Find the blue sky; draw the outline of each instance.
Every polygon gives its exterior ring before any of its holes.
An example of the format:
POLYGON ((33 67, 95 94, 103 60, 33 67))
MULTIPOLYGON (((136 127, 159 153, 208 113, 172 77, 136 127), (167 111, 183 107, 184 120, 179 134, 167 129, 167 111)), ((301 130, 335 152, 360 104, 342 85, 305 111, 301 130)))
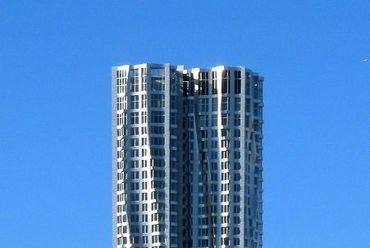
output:
POLYGON ((111 66, 124 63, 163 62, 193 66, 211 66, 220 64, 245 65, 265 76, 264 175, 264 243, 266 248, 369 247, 370 238, 370 61, 365 60, 370 57, 370 2, 365 0, 287 1, 248 0, 230 1, 152 1, 136 0, 50 1, 2 0, 0 6, 0 247, 39 248, 48 247, 93 248, 110 247, 111 232, 110 93, 111 66))

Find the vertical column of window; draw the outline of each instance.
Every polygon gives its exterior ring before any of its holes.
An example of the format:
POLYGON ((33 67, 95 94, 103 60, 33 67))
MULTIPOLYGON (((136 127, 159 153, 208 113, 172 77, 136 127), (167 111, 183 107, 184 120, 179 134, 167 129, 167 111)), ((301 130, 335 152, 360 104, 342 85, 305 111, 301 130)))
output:
POLYGON ((247 200, 248 198, 248 218, 246 231, 251 245, 255 245, 257 248, 258 242, 258 237, 260 232, 259 221, 259 217, 260 207, 259 209, 260 201, 260 196, 259 192, 261 183, 258 176, 256 176, 256 171, 259 171, 258 166, 256 159, 258 155, 258 146, 256 142, 256 135, 258 135, 260 131, 260 125, 259 118, 255 115, 259 113, 258 106, 258 100, 259 94, 257 76, 252 74, 249 78, 250 78, 250 86, 252 89, 252 94, 250 100, 248 97, 247 102, 248 108, 251 109, 249 116, 248 114, 249 122, 248 143, 248 169, 247 173, 248 193, 247 200))
MULTIPOLYGON (((232 111, 233 115, 231 126, 233 130, 229 145, 232 154, 230 158, 230 168, 229 166, 230 174, 230 204, 229 208, 230 222, 230 229, 229 242, 231 246, 236 246, 240 245, 240 228, 242 220, 241 219, 242 215, 240 213, 241 205, 243 201, 242 197, 240 194, 241 188, 240 184, 241 184, 245 175, 241 172, 241 168, 240 164, 244 157, 243 154, 244 151, 240 149, 242 139, 241 134, 244 130, 244 123, 242 117, 243 112, 241 112, 242 107, 241 104, 241 97, 238 95, 234 95, 229 98, 229 107, 232 111)), ((237 87, 234 87, 235 94, 237 87)), ((240 90, 239 94, 242 92, 240 90)))
POLYGON ((141 163, 141 186, 140 190, 141 196, 140 208, 141 212, 141 231, 140 229, 141 237, 141 246, 150 244, 150 236, 149 227, 151 222, 150 215, 150 211, 149 207, 151 200, 150 196, 151 196, 150 182, 151 182, 150 174, 151 170, 149 166, 150 159, 146 156, 151 152, 147 145, 149 137, 148 132, 149 127, 148 122, 147 86, 148 82, 147 68, 145 67, 140 69, 141 83, 141 109, 141 134, 138 140, 138 145, 140 145, 141 151, 140 163, 141 163))
POLYGON ((112 95, 112 153, 112 161, 113 159, 112 166, 112 192, 113 190, 112 197, 112 242, 114 247, 121 245, 121 240, 118 236, 119 232, 117 231, 119 227, 119 222, 118 218, 119 210, 118 212, 119 197, 120 193, 118 189, 118 181, 117 179, 118 175, 117 164, 118 158, 117 160, 118 154, 116 142, 117 140, 117 131, 118 133, 117 124, 117 114, 118 110, 117 97, 119 89, 118 88, 118 82, 120 75, 120 71, 113 67, 112 72, 112 89, 111 87, 112 95))
POLYGON ((132 108, 127 104, 130 104, 130 99, 128 95, 127 88, 128 74, 129 70, 124 70, 122 73, 123 78, 122 91, 122 106, 123 114, 122 112, 123 122, 122 130, 123 138, 123 142, 121 152, 122 156, 121 165, 122 163, 120 177, 121 181, 120 182, 120 187, 123 191, 121 199, 121 206, 123 210, 120 217, 122 226, 121 225, 122 243, 125 244, 129 241, 129 228, 130 223, 128 218, 127 207, 129 203, 129 200, 127 196, 127 191, 129 183, 128 183, 130 175, 129 166, 126 165, 130 162, 128 158, 132 154, 129 154, 129 149, 127 149, 128 145, 127 145, 129 140, 126 137, 129 121, 128 109, 132 108))
POLYGON ((180 92, 180 73, 171 68, 170 73, 170 92, 169 103, 168 105, 170 109, 170 179, 170 209, 169 207, 170 215, 170 247, 178 247, 182 239, 180 229, 181 226, 179 222, 182 216, 181 205, 182 198, 181 181, 182 170, 181 161, 182 154, 179 146, 181 143, 181 138, 180 120, 182 116, 181 112, 182 104, 180 92))
MULTIPOLYGON (((167 228, 161 233, 167 242, 163 244, 170 248, 170 228, 171 224, 170 215, 171 215, 170 210, 171 205, 170 200, 170 187, 171 165, 171 156, 170 139, 171 135, 170 116, 170 111, 169 104, 166 105, 169 107, 164 108, 164 117, 165 139, 165 144, 164 148, 165 154, 164 160, 165 158, 164 176, 163 180, 165 184, 165 187, 163 193, 163 201, 165 205, 165 209, 163 212, 163 218, 160 220, 161 224, 165 225, 167 228), (165 198, 164 196, 168 196, 165 198)), ((169 64, 165 64, 163 72, 163 89, 165 96, 165 101, 169 103, 171 91, 171 76, 172 78, 171 72, 172 68, 169 64)))
POLYGON ((256 110, 258 114, 257 118, 258 122, 258 127, 254 139, 256 146, 256 150, 254 174, 257 182, 257 203, 256 230, 257 228, 256 238, 258 245, 261 246, 262 244, 262 212, 263 214, 262 207, 262 168, 262 125, 263 121, 262 119, 263 97, 263 78, 261 77, 256 78, 258 86, 258 96, 256 110))
POLYGON ((152 233, 151 238, 152 244, 159 243, 163 236, 163 232, 164 208, 165 210, 164 203, 165 197, 164 189, 165 167, 166 166, 164 158, 165 154, 164 143, 165 130, 164 126, 165 118, 163 109, 165 105, 165 100, 163 92, 165 88, 165 80, 163 67, 150 67, 150 91, 151 93, 149 97, 150 105, 150 118, 149 122, 150 130, 149 135, 150 139, 149 142, 150 146, 151 166, 150 174, 151 180, 151 222, 152 220, 151 229, 152 233))
POLYGON ((127 165, 125 172, 127 176, 124 181, 128 190, 126 194, 127 202, 125 207, 127 216, 127 222, 128 242, 134 245, 140 244, 141 240, 139 234, 140 230, 139 223, 141 220, 141 213, 139 210, 139 206, 141 199, 141 192, 139 186, 138 186, 141 180, 141 171, 139 167, 140 159, 139 138, 141 134, 140 119, 140 97, 137 92, 140 92, 140 69, 134 68, 129 71, 128 84, 128 91, 125 95, 125 111, 127 114, 127 126, 130 132, 128 136, 126 136, 125 141, 127 145, 124 148, 124 160, 127 165))
MULTIPOLYGON (((220 146, 221 159, 220 164, 219 177, 220 195, 219 224, 218 229, 219 237, 218 244, 228 246, 230 243, 230 225, 232 220, 230 218, 232 217, 229 212, 230 204, 232 200, 232 195, 230 191, 230 184, 232 180, 230 170, 230 162, 232 158, 231 156, 230 141, 232 138, 231 133, 233 126, 232 120, 233 114, 230 103, 231 98, 226 95, 220 95, 220 105, 221 121, 220 146)), ((230 70, 223 70, 221 74, 221 94, 229 94, 231 89, 230 80, 230 70)))
POLYGON ((251 110, 252 103, 251 88, 253 83, 253 79, 250 73, 248 71, 246 74, 246 84, 245 115, 245 138, 246 136, 245 143, 246 156, 245 171, 246 178, 245 185, 245 212, 246 216, 245 221, 245 245, 250 245, 251 247, 253 243, 254 231, 254 223, 255 215, 254 213, 255 205, 253 201, 253 194, 254 190, 253 185, 253 166, 252 162, 253 152, 253 118, 253 113, 251 110))
POLYGON ((189 218, 184 221, 184 224, 188 226, 188 228, 183 230, 187 233, 185 235, 189 238, 188 242, 184 241, 184 243, 189 245, 183 247, 191 247, 196 245, 198 219, 197 221, 197 203, 196 182, 198 178, 198 174, 193 170, 198 166, 194 166, 198 159, 198 154, 194 149, 195 145, 194 138, 194 104, 194 92, 195 90, 193 74, 192 73, 188 73, 184 75, 187 94, 183 104, 185 115, 183 119, 183 126, 185 127, 183 132, 185 139, 184 146, 185 150, 184 159, 186 170, 186 177, 182 180, 187 182, 184 191, 188 192, 187 196, 184 200, 185 203, 183 211, 185 216, 189 216, 189 218))
POLYGON ((182 247, 191 247, 191 213, 190 211, 191 207, 191 203, 190 176, 190 162, 191 162, 189 153, 190 141, 188 133, 188 127, 187 123, 188 119, 189 102, 188 95, 189 80, 187 74, 183 74, 183 78, 186 82, 182 88, 187 91, 182 100, 183 115, 182 118, 182 128, 181 130, 182 134, 181 138, 182 140, 181 145, 182 143, 181 151, 182 149, 182 165, 183 171, 181 181, 182 179, 182 189, 183 195, 181 207, 183 218, 180 223, 181 227, 182 237, 182 247))
POLYGON ((227 92, 227 79, 223 81, 223 76, 225 76, 224 70, 217 71, 217 105, 218 125, 217 129, 218 135, 218 152, 217 157, 218 157, 216 174, 215 173, 210 176, 214 176, 216 187, 217 185, 217 194, 214 200, 217 207, 215 211, 217 214, 216 226, 214 232, 216 237, 215 241, 216 247, 221 246, 221 240, 220 238, 221 234, 221 230, 222 220, 220 217, 222 212, 221 211, 222 198, 221 189, 222 168, 222 164, 225 160, 225 154, 226 156, 225 148, 222 147, 225 139, 226 134, 226 130, 224 125, 226 125, 227 119, 227 114, 222 109, 222 97, 224 93, 222 92, 227 92))
POLYGON ((119 200, 119 204, 117 207, 119 214, 118 219, 117 219, 120 225, 118 227, 118 235, 120 235, 118 242, 124 245, 128 243, 128 222, 126 209, 127 199, 127 182, 128 174, 127 167, 126 148, 127 138, 126 140, 128 120, 127 113, 127 96, 126 87, 127 83, 128 71, 124 70, 121 74, 124 76, 122 90, 123 95, 121 101, 122 106, 121 110, 123 110, 122 117, 122 122, 123 126, 121 126, 119 132, 122 137, 122 145, 120 153, 121 154, 117 161, 120 169, 119 170, 118 179, 121 180, 117 182, 117 187, 121 190, 121 194, 118 196, 117 200, 119 200))

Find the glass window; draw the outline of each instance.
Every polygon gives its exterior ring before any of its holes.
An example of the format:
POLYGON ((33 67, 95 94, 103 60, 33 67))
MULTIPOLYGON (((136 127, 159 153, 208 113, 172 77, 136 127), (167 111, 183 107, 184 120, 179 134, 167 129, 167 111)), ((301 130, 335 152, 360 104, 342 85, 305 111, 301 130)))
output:
POLYGON ((241 109, 241 101, 240 97, 236 97, 234 98, 235 102, 234 108, 237 112, 238 111, 241 109))
POLYGON ((152 111, 151 114, 151 122, 154 123, 164 123, 165 118, 164 117, 164 111, 152 111))
POLYGON ((130 124, 139 124, 139 113, 137 112, 132 112, 134 113, 130 113, 130 124))
POLYGON ((165 107, 165 99, 163 94, 152 94, 151 97, 151 106, 154 107, 165 107))
POLYGON ((131 108, 134 109, 138 109, 139 107, 139 96, 137 95, 133 96, 130 97, 131 104, 131 108))
POLYGON ((241 71, 235 71, 234 73, 235 83, 234 88, 235 94, 240 94, 241 92, 241 71))
POLYGON ((230 89, 229 82, 229 72, 230 71, 226 70, 222 72, 222 91, 223 95, 225 93, 229 93, 229 87, 230 89))
POLYGON ((217 109, 218 104, 217 101, 219 99, 215 98, 212 98, 212 111, 217 111, 218 107, 217 109))
POLYGON ((212 72, 212 94, 217 94, 217 72, 212 72))

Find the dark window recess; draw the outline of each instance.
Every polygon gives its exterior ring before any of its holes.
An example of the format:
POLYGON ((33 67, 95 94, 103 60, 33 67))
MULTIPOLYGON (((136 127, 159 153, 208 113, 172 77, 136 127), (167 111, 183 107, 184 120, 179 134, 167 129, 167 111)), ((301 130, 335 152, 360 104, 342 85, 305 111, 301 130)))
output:
POLYGON ((192 75, 190 75, 189 78, 189 95, 192 96, 194 95, 194 80, 192 79, 192 75))
POLYGON ((217 94, 217 72, 212 72, 212 94, 217 94))
POLYGON ((208 95, 208 72, 201 72, 199 73, 199 77, 200 81, 199 82, 200 90, 199 94, 202 95, 208 95))
POLYGON ((229 93, 229 92, 230 84, 229 86, 230 72, 227 70, 226 70, 222 72, 222 93, 229 93))
POLYGON ((183 80, 183 96, 188 96, 189 94, 189 79, 188 75, 184 75, 183 80))
POLYGON ((204 80, 200 81, 200 95, 207 95, 208 93, 208 82, 206 81, 202 81, 204 80))
POLYGON ((241 92, 241 71, 236 71, 234 72, 235 84, 234 86, 235 94, 240 94, 241 92))

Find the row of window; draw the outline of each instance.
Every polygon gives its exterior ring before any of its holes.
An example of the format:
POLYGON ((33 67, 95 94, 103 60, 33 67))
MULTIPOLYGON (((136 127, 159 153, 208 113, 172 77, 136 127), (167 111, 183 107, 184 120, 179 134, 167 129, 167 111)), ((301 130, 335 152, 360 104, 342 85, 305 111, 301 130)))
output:
MULTIPOLYGON (((151 105, 153 107, 160 108, 165 107, 164 95, 160 94, 152 94, 151 105)), ((130 97, 130 108, 134 110, 135 109, 140 109, 140 95, 135 95, 130 97)), ((117 97, 117 109, 127 109, 127 102, 126 97, 117 97)), ((230 97, 223 97, 221 103, 221 110, 226 111, 230 110, 230 97)), ((209 99, 200 99, 200 105, 199 111, 207 113, 209 108, 209 104, 208 103, 209 99)), ((253 112, 254 116, 261 117, 262 115, 262 108, 260 103, 253 103, 253 112)), ((185 102, 183 107, 185 113, 194 113, 194 104, 189 104, 185 102)), ((240 98, 234 98, 234 110, 239 111, 241 107, 240 102, 240 98)), ((217 111, 217 98, 212 98, 212 102, 211 107, 212 111, 217 111)), ((146 101, 146 95, 141 95, 141 108, 147 108, 146 101)), ((246 101, 246 112, 249 112, 250 106, 250 101, 248 98, 246 101)), ((173 108, 175 108, 176 100, 172 98, 171 102, 173 102, 173 108)))
MULTIPOLYGON (((130 236, 131 239, 130 243, 133 244, 140 244, 141 241, 144 244, 148 244, 149 242, 149 237, 147 236, 137 236, 134 235, 130 236)), ((155 235, 151 236, 151 242, 154 243, 161 243, 165 242, 165 236, 163 235, 155 235)), ((127 244, 127 237, 119 237, 117 240, 117 244, 119 245, 123 245, 127 244)), ((163 246, 159 246, 157 247, 161 247, 163 246)))
MULTIPOLYGON (((234 75, 234 91, 231 93, 231 84, 230 80, 232 71, 228 70, 222 71, 221 80, 221 93, 230 93, 241 94, 241 71, 233 71, 234 75)), ((209 88, 209 79, 208 72, 199 72, 199 95, 218 94, 217 81, 217 73, 212 71, 211 86, 211 92, 209 88)), ((150 72, 152 84, 152 90, 164 91, 164 80, 165 76, 164 72, 164 68, 151 68, 150 72)), ((251 85, 253 91, 254 97, 259 98, 262 94, 262 88, 259 80, 258 76, 253 76, 247 75, 246 80, 247 84, 246 91, 246 95, 250 94, 250 82, 254 82, 251 85)), ((190 95, 194 95, 194 81, 192 73, 183 75, 183 91, 185 96, 190 95)), ((133 92, 139 92, 139 69, 132 69, 130 72, 130 90, 133 92)), ((127 71, 123 71, 117 70, 117 84, 119 86, 118 92, 125 92, 128 75, 127 71)), ((147 78, 146 68, 141 68, 141 80, 142 84, 141 90, 145 91, 147 78)), ((172 72, 172 74, 176 74, 176 72, 172 72)))
MULTIPOLYGON (((217 81, 218 81, 216 72, 212 72, 211 86, 209 82, 208 72, 199 72, 199 91, 196 93, 199 95, 203 95, 216 94, 221 90, 222 94, 241 94, 241 71, 234 71, 234 77, 233 88, 231 82, 231 71, 226 70, 222 72, 221 80, 221 88, 222 89, 218 89, 217 81)), ((183 76, 183 96, 193 96, 195 94, 195 81, 192 72, 188 74, 183 76)), ((261 84, 255 82, 259 82, 259 77, 252 77, 254 81, 253 85, 249 82, 251 81, 249 77, 246 77, 246 95, 250 95, 250 85, 253 89, 253 96, 258 99, 262 94, 261 84)))
MULTIPOLYGON (((210 243, 209 245, 208 239, 199 239, 198 242, 198 247, 213 247, 210 243), (210 245, 212 246, 209 246, 210 245)), ((230 239, 227 237, 221 237, 220 240, 221 245, 227 246, 231 245, 230 243, 230 239)), ((232 245, 240 245, 240 239, 238 238, 234 238, 232 239, 233 243, 232 245)), ((258 247, 254 247, 252 248, 256 248, 258 247)))
MULTIPOLYGON (((221 111, 227 111, 231 110, 240 111, 241 109, 241 97, 233 97, 223 96, 221 99, 221 111)), ((200 98, 198 106, 199 106, 197 110, 201 112, 218 111, 218 97, 212 98, 200 98)), ((195 109, 194 101, 191 99, 187 99, 183 101, 183 109, 184 113, 194 113, 195 109)), ((262 104, 259 102, 253 102, 253 112, 255 116, 262 116, 262 104)), ((246 101, 245 112, 249 113, 251 106, 251 99, 247 98, 246 101)))

